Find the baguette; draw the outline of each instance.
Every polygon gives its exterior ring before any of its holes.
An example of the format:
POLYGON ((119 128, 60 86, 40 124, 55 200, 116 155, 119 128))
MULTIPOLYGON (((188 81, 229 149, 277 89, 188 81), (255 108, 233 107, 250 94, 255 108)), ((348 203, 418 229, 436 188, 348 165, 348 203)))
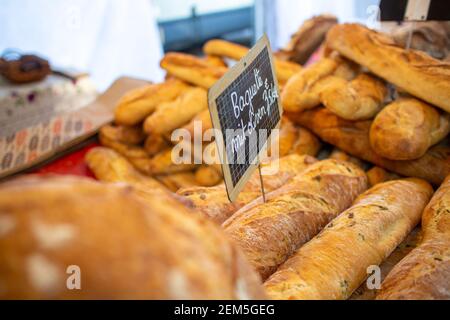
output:
POLYGON ((161 61, 160 66, 171 75, 197 86, 208 89, 227 72, 227 68, 213 66, 199 58, 188 54, 170 52, 165 55, 161 61))
POLYGON ((266 296, 257 276, 236 246, 232 244, 218 227, 182 206, 174 206, 158 196, 150 196, 144 200, 136 194, 133 186, 102 183, 85 178, 69 176, 30 176, 0 185, 0 208, 3 234, 0 238, 0 277, 2 281, 1 299, 78 299, 82 300, 97 299, 187 299, 264 299, 266 296), (81 275, 81 282, 76 279, 81 275))
POLYGON ((403 176, 421 178, 435 185, 440 185, 445 177, 450 174, 450 147, 443 145, 437 145, 429 149, 421 158, 414 160, 402 161, 390 160, 382 157, 377 154, 371 149, 369 139, 369 132, 372 121, 350 121, 339 118, 328 110, 324 108, 319 108, 299 113, 292 113, 288 115, 291 120, 308 128, 316 134, 323 140, 358 158, 372 163, 383 168, 403 176))
POLYGON ((269 296, 274 299, 348 299, 354 290, 358 288, 367 276, 367 267, 374 265, 378 265, 389 256, 420 220, 421 213, 432 194, 432 187, 423 180, 415 179, 405 179, 380 184, 358 197, 353 206, 341 214, 331 222, 327 226, 321 233, 301 248, 266 281, 265 287, 269 296))
POLYGON ((223 224, 224 230, 244 252, 247 258, 260 275, 263 280, 269 276, 301 246, 308 241, 316 234, 330 221, 349 206, 357 196, 367 188, 367 179, 364 172, 352 164, 335 160, 324 160, 312 165, 289 183, 267 195, 268 200, 264 203, 250 206, 237 212, 223 224))
POLYGON ((203 57, 203 60, 209 64, 210 65, 216 67, 223 67, 227 68, 227 65, 223 59, 217 56, 209 55, 207 55, 203 57))
POLYGON ((440 114, 438 110, 425 103, 413 98, 402 98, 386 106, 377 116, 373 122, 370 131, 370 141, 372 149, 379 155, 392 160, 410 160, 422 157, 430 147, 446 137, 450 130, 450 118, 448 114, 440 114))
POLYGON ((189 87, 181 81, 175 79, 171 79, 159 84, 153 84, 132 90, 125 94, 119 101, 115 110, 115 121, 117 124, 131 126, 136 125, 143 121, 147 116, 153 112, 160 103, 174 100, 189 87))
POLYGON ((150 157, 154 156, 164 150, 169 148, 171 146, 170 142, 166 140, 164 136, 159 134, 154 133, 150 133, 147 137, 144 144, 144 148, 147 153, 150 157))
POLYGON ((284 87, 281 96, 281 100, 284 110, 294 112, 298 112, 307 109, 313 108, 320 104, 319 94, 329 83, 330 78, 328 76, 334 72, 338 66, 336 59, 327 58, 323 58, 309 67, 305 68, 291 77, 284 87))
POLYGON ((342 118, 349 120, 364 120, 372 118, 380 111, 387 94, 387 88, 384 82, 373 77, 366 73, 362 73, 353 80, 348 82, 344 79, 337 78, 333 85, 326 88, 320 93, 320 99, 324 106, 334 113, 342 118))
POLYGON ((199 88, 192 88, 187 91, 176 100, 159 105, 157 109, 154 113, 147 117, 144 123, 144 131, 147 133, 151 133, 162 134, 169 133, 190 121, 192 118, 200 112, 208 108, 207 94, 206 90, 199 88))
POLYGON ((394 40, 387 36, 357 24, 343 24, 332 27, 327 36, 326 45, 337 51, 344 56, 366 67, 373 73, 413 95, 450 113, 450 64, 434 59, 426 54, 415 50, 406 50, 396 46, 394 40))
POLYGON ((400 179, 400 176, 394 173, 387 171, 384 169, 377 166, 375 166, 366 172, 366 174, 368 178, 369 186, 374 186, 377 184, 388 181, 400 179))
MULTIPOLYGON (((203 50, 206 54, 228 58, 233 60, 238 61, 244 57, 249 51, 247 47, 234 43, 223 40, 215 39, 209 41, 204 45, 203 50)), ((280 83, 286 83, 293 75, 301 70, 301 66, 298 64, 293 62, 280 60, 275 58, 274 61, 276 72, 277 78, 280 83)))
POLYGON ((222 170, 218 171, 216 167, 208 165, 203 165, 198 168, 195 173, 195 177, 196 185, 202 186, 205 187, 211 187, 215 186, 220 183, 223 179, 222 170))
POLYGON ((141 143, 146 138, 140 126, 132 126, 134 127, 126 126, 121 126, 123 125, 115 126, 107 124, 101 127, 100 130, 101 134, 110 139, 116 141, 127 144, 133 145, 137 145, 141 143))
POLYGON ((435 194, 425 209, 422 218, 422 240, 418 247, 414 249, 401 261, 394 267, 382 283, 381 291, 377 294, 377 299, 396 299, 427 300, 431 299, 446 300, 450 300, 450 217, 449 213, 450 209, 450 177, 447 177, 441 186, 435 194))
POLYGON ((294 143, 289 153, 289 154, 308 155, 312 156, 316 156, 320 150, 322 145, 318 138, 312 133, 306 129, 301 127, 297 127, 298 133, 298 138, 294 143))
MULTIPOLYGON (((178 194, 183 196, 191 202, 196 210, 200 212, 214 222, 221 224, 235 212, 253 200, 261 196, 260 178, 258 172, 255 172, 248 181, 246 185, 235 201, 231 203, 228 199, 226 189, 224 184, 209 188, 203 187, 191 188, 179 190, 178 194)), ((262 166, 262 172, 265 191, 270 192, 280 187, 294 176, 300 173, 317 160, 309 156, 290 155, 270 162, 270 164, 262 166)))

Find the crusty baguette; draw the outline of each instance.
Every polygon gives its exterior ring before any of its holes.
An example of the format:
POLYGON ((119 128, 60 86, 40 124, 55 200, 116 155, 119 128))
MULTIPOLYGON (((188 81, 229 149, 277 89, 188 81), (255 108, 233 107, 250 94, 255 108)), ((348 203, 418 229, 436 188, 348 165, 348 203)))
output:
POLYGON ((148 155, 150 156, 154 156, 164 150, 169 148, 171 145, 169 141, 162 135, 160 134, 152 133, 147 136, 147 137, 144 144, 144 148, 148 155))
POLYGON ((121 126, 123 125, 115 126, 107 124, 101 127, 100 130, 101 134, 110 139, 116 141, 127 144, 136 145, 140 144, 145 138, 145 136, 141 127, 142 126, 121 126))
POLYGON ((301 127, 297 127, 298 132, 298 136, 292 147, 289 152, 291 154, 308 155, 312 156, 316 156, 320 150, 322 145, 320 141, 312 132, 307 129, 301 127))
MULTIPOLYGON (((209 41, 204 45, 203 50, 206 54, 211 55, 223 57, 238 61, 244 57, 248 53, 249 49, 246 47, 238 44, 223 40, 218 39, 214 39, 209 41)), ((295 62, 285 61, 278 59, 274 59, 275 67, 277 78, 280 83, 285 83, 297 72, 301 70, 301 66, 295 62)))
POLYGON ((387 171, 381 167, 375 166, 366 172, 366 174, 368 178, 369 186, 374 186, 377 184, 382 183, 387 181, 400 179, 400 176, 394 173, 387 171))
POLYGON ((292 36, 288 44, 281 50, 281 54, 285 59, 302 64, 306 63, 307 61, 314 52, 322 43, 325 39, 326 34, 331 27, 337 23, 337 17, 330 15, 318 15, 320 16, 315 16, 305 21, 301 26, 292 36))
POLYGON ((313 110, 309 110, 301 113, 289 114, 289 117, 295 122, 308 128, 316 134, 323 140, 356 157, 374 164, 403 176, 421 178, 435 185, 439 185, 450 172, 450 147, 443 145, 437 145, 429 149, 423 157, 415 160, 401 161, 389 160, 378 155, 371 149, 369 139, 369 132, 372 121, 350 121, 342 119, 338 117, 325 108, 318 108, 313 110))
POLYGON ((288 111, 297 112, 315 107, 320 104, 319 94, 328 84, 328 76, 334 72, 338 66, 338 62, 334 59, 330 58, 324 58, 308 67, 303 69, 290 78, 284 87, 281 96, 281 100, 284 110, 288 111))
POLYGON ((222 224, 226 233, 241 247, 250 263, 258 272, 263 280, 269 276, 301 246, 308 241, 323 228, 326 224, 351 205, 354 199, 367 188, 367 179, 364 172, 356 166, 346 162, 334 160, 324 160, 312 165, 301 174, 293 178, 288 184, 268 194, 266 202, 243 208, 222 224))
POLYGON ((364 66, 377 75, 405 90, 411 94, 439 107, 450 113, 450 64, 434 59, 426 54, 415 50, 406 50, 395 45, 395 43, 390 37, 376 32, 358 24, 344 24, 334 26, 327 35, 327 46, 337 51, 344 56, 364 66))
POLYGON ((450 130, 450 116, 447 114, 442 114, 433 107, 421 101, 414 98, 400 98, 387 106, 377 115, 372 124, 370 131, 370 140, 372 149, 379 155, 392 160, 410 160, 422 157, 430 147, 446 137, 450 130))
POLYGON ((415 179, 407 179, 388 182, 378 185, 359 196, 353 205, 328 224, 322 232, 301 248, 265 283, 266 290, 271 298, 278 299, 348 299, 354 290, 358 288, 367 276, 367 267, 374 265, 379 265, 402 241, 420 220, 421 213, 432 194, 432 187, 423 180, 415 179))
POLYGON ((337 78, 333 85, 326 88, 320 93, 320 99, 325 107, 342 118, 349 120, 366 120, 374 117, 381 109, 387 93, 387 88, 384 82, 366 73, 362 73, 348 83, 345 79, 337 78))
POLYGON ((181 53, 170 52, 165 55, 161 61, 160 65, 164 69, 171 75, 172 75, 187 82, 203 88, 208 89, 227 72, 227 68, 214 66, 203 60, 192 55, 181 53))
POLYGON ((195 173, 195 177, 196 185, 206 187, 212 187, 218 185, 223 179, 222 171, 216 170, 218 169, 214 166, 206 165, 202 165, 197 169, 195 173))
MULTIPOLYGON (((258 172, 255 172, 249 180, 235 202, 229 202, 224 184, 209 188, 203 187, 183 189, 178 191, 178 194, 183 196, 187 199, 192 202, 195 209, 201 212, 210 219, 220 224, 230 217, 233 213, 247 204, 251 201, 261 196, 260 178, 258 172)), ((269 165, 262 165, 262 172, 265 191, 270 192, 280 187, 294 176, 300 173, 317 160, 312 157, 293 154, 271 162, 269 165)))
POLYGON ((173 101, 164 103, 158 106, 155 112, 147 117, 144 123, 144 131, 148 133, 153 133, 160 134, 169 133, 190 121, 192 118, 200 112, 208 108, 207 94, 206 90, 199 88, 193 88, 188 90, 177 99, 173 101))
POLYGON ((185 90, 189 87, 181 81, 175 79, 171 79, 159 84, 153 84, 132 90, 125 94, 119 101, 115 110, 115 122, 118 124, 126 125, 130 126, 138 124, 145 119, 148 115, 152 113, 160 103, 173 100, 181 94, 185 90))
POLYGON ((187 188, 197 186, 198 184, 195 177, 193 172, 189 171, 188 172, 184 172, 162 175, 155 176, 156 181, 157 180, 172 192, 176 192, 181 188, 187 188))
POLYGON ((400 299, 423 300, 427 299, 450 300, 450 213, 450 177, 449 175, 434 195, 430 202, 425 209, 422 218, 422 240, 418 247, 414 249, 401 261, 393 268, 383 282, 381 290, 377 295, 377 299, 400 299))
POLYGON ((354 164, 361 168, 364 168, 364 163, 358 158, 352 156, 346 153, 338 148, 333 148, 329 156, 329 159, 333 159, 337 160, 346 161, 354 164))
POLYGON ((225 62, 221 57, 211 55, 207 55, 203 57, 203 60, 212 66, 219 67, 223 67, 227 68, 227 64, 225 62))
POLYGON ((257 276, 245 260, 242 254, 226 237, 220 228, 183 206, 174 206, 158 196, 150 196, 144 200, 138 196, 133 186, 102 183, 91 179, 71 176, 29 176, 0 185, 0 208, 2 225, 0 241, 0 277, 2 281, 1 299, 188 299, 264 299, 266 296, 257 276))

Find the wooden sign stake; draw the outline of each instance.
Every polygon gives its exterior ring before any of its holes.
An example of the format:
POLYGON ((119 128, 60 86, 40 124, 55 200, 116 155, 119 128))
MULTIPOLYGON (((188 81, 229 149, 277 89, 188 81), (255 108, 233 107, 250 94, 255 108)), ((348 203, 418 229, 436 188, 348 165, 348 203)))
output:
POLYGON ((261 188, 263 200, 264 204, 266 201, 265 191, 264 187, 262 173, 261 168, 261 164, 258 165, 258 166, 260 181, 261 188))

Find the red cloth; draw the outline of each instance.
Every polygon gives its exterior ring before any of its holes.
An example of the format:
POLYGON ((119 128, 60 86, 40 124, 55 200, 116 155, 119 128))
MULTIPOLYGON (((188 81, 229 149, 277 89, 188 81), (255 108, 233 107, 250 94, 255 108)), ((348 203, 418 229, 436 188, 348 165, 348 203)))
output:
POLYGON ((32 172, 34 173, 41 174, 55 173, 54 174, 72 175, 90 177, 95 178, 93 174, 83 159, 88 151, 93 148, 99 146, 99 144, 95 142, 92 143, 80 149, 62 157, 32 172))

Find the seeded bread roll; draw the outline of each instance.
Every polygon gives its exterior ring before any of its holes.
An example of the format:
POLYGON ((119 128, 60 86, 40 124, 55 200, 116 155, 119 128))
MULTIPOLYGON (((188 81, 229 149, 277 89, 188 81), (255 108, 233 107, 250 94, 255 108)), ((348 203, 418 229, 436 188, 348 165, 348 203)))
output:
POLYGON ((422 240, 418 247, 414 249, 402 260, 393 268, 383 282, 381 290, 377 296, 377 299, 387 299, 430 300, 434 299, 443 300, 450 300, 450 177, 449 175, 434 195, 430 202, 424 210, 422 218, 422 240))
POLYGON ((407 179, 388 182, 378 185, 358 197, 353 205, 328 224, 322 232, 301 248, 266 281, 265 288, 270 297, 274 299, 348 299, 352 293, 367 278, 367 267, 374 265, 378 265, 389 256, 420 220, 422 211, 431 196, 433 191, 430 185, 423 180, 415 179, 407 179))
POLYGON ((357 24, 342 24, 332 27, 328 33, 326 42, 328 47, 337 51, 344 56, 369 69, 371 72, 413 95, 450 113, 450 64, 433 58, 422 52, 414 50, 406 50, 397 46, 392 38, 357 24))
POLYGON ((349 82, 343 79, 336 78, 332 86, 329 86, 320 93, 320 99, 324 106, 334 113, 342 118, 349 120, 364 120, 372 118, 381 110, 384 101, 387 94, 387 88, 384 82, 366 73, 362 73, 353 80, 349 82))
POLYGON ((44 176, 23 178, 0 185, 0 259, 1 299, 265 299, 265 294, 257 276, 239 251, 226 237, 218 227, 181 206, 175 208, 158 197, 149 195, 145 200, 135 194, 133 187, 123 185, 99 183, 91 179, 67 176, 44 176))
POLYGON ((267 202, 251 204, 237 212, 224 223, 223 227, 228 235, 244 252, 247 258, 260 275, 263 280, 269 276, 301 246, 308 241, 315 235, 330 221, 349 206, 357 196, 367 188, 367 179, 364 172, 359 168, 352 164, 335 160, 324 160, 312 165, 301 174, 295 177, 289 183, 267 195, 267 202))
POLYGON ((440 185, 445 177, 450 174, 450 148, 444 144, 439 144, 431 148, 420 158, 415 160, 399 161, 391 160, 381 157, 371 149, 369 138, 369 133, 372 121, 350 121, 340 118, 325 108, 315 108, 317 109, 305 111, 301 113, 295 113, 285 114, 294 122, 311 130, 323 140, 360 159, 370 162, 383 168, 403 176, 421 178, 435 185, 440 185))
MULTIPOLYGON (((183 196, 192 203, 195 209, 200 212, 211 220, 221 224, 235 212, 253 200, 261 196, 261 190, 259 173, 255 172, 239 195, 235 202, 229 202, 224 183, 214 187, 200 187, 183 189, 178 191, 179 195, 183 196)), ((262 166, 262 172, 265 190, 267 193, 280 187, 288 181, 294 176, 301 173, 310 165, 317 161, 312 157, 293 154, 271 162, 262 166)))
POLYGON ((211 64, 199 58, 188 54, 171 52, 165 55, 161 61, 160 66, 171 75, 201 88, 208 89, 227 72, 227 68, 223 67, 212 66, 211 64))
POLYGON ((392 160, 410 160, 422 157, 431 146, 437 143, 447 136, 450 130, 450 116, 447 114, 442 114, 433 107, 419 100, 412 98, 401 98, 388 105, 377 115, 372 124, 370 131, 370 140, 372 149, 379 155, 392 160))
POLYGON ((143 121, 147 116, 153 112, 160 103, 174 100, 189 87, 181 81, 174 79, 170 79, 160 84, 153 84, 132 90, 125 94, 119 101, 115 110, 115 122, 118 124, 130 126, 136 125, 143 121))

